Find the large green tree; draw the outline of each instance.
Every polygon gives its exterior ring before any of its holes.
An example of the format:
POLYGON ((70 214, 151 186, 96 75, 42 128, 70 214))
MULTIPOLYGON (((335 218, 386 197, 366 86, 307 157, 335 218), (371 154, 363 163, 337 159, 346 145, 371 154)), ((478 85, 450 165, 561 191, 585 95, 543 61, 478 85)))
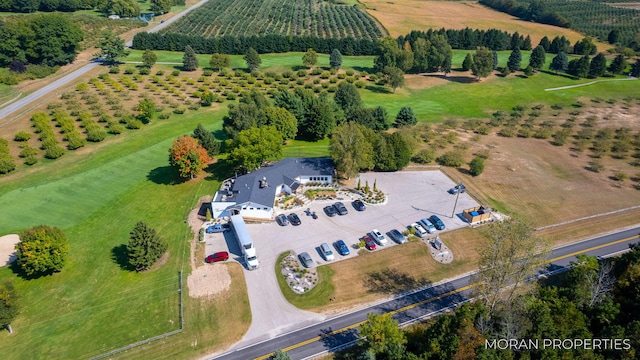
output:
POLYGON ((446 65, 448 61, 449 65, 451 60, 452 54, 452 50, 451 46, 443 35, 439 34, 434 34, 436 35, 431 36, 429 43, 428 58, 427 62, 428 70, 432 72, 442 71, 446 71, 446 65))
POLYGON ((11 322, 16 318, 19 313, 18 295, 12 282, 7 280, 0 285, 0 327, 6 327, 9 331, 9 333, 12 333, 11 322))
POLYGON ((586 37, 576 42, 573 48, 574 53, 580 55, 595 55, 597 52, 597 47, 592 38, 588 37, 586 37))
POLYGON ((159 259, 164 255, 168 249, 168 243, 158 235, 155 229, 148 226, 145 222, 139 221, 130 233, 129 241, 127 245, 127 252, 129 264, 137 271, 143 271, 149 269, 159 259))
POLYGON ((156 106, 154 102, 149 98, 145 97, 139 101, 136 107, 138 114, 137 118, 144 123, 148 123, 152 120, 155 115, 156 111, 156 106))
POLYGON ((403 86, 405 81, 404 76, 404 71, 397 67, 389 66, 384 69, 385 76, 387 83, 392 87, 394 94, 397 88, 403 86))
POLYGON ((266 119, 266 125, 273 126, 279 131, 282 136, 284 140, 294 139, 298 131, 298 121, 294 115, 290 113, 287 109, 280 107, 271 107, 264 108, 266 119))
POLYGON ((382 72, 387 66, 395 67, 397 66, 398 60, 401 50, 398 45, 397 40, 389 36, 382 38, 378 39, 377 50, 377 55, 374 60, 374 70, 382 72))
POLYGON ((635 77, 640 77, 640 59, 639 59, 631 66, 630 76, 635 77))
POLYGON ((304 120, 299 123, 299 135, 304 139, 311 141, 317 141, 322 139, 326 136, 331 133, 339 121, 344 118, 344 114, 340 107, 332 101, 325 94, 318 97, 313 97, 305 102, 305 113, 304 120))
POLYGON ((93 56, 102 57, 107 65, 114 65, 118 63, 118 58, 127 56, 129 52, 125 45, 125 41, 116 34, 109 30, 104 30, 97 46, 101 50, 93 56))
POLYGON ((589 68, 589 77, 594 78, 602 76, 605 74, 607 66, 606 61, 606 56, 602 53, 600 53, 591 60, 589 68))
POLYGON ((559 52, 552 60, 551 64, 549 66, 550 69, 556 72, 556 74, 560 71, 564 72, 567 71, 569 61, 567 55, 563 52, 559 52))
POLYGON ((142 53, 143 66, 150 68, 156 63, 157 59, 157 55, 151 50, 147 49, 142 53))
POLYGON ((399 329, 398 324, 391 316, 388 312, 380 315, 371 313, 367 315, 368 320, 360 326, 361 343, 365 347, 372 350, 376 355, 381 354, 385 355, 390 359, 398 358, 397 355, 402 356, 404 352, 404 347, 407 342, 405 334, 399 329))
POLYGON ((607 70, 613 74, 619 75, 617 74, 622 74, 627 67, 628 64, 623 54, 618 54, 611 63, 608 68, 609 69, 607 70))
POLYGON ((29 276, 36 276, 61 271, 70 248, 67 238, 61 229, 45 225, 39 225, 19 233, 20 241, 15 247, 17 251, 17 265, 29 276))
POLYGON ((169 163, 178 170, 181 178, 193 179, 195 177, 208 165, 211 160, 205 148, 201 145, 192 136, 182 136, 176 139, 169 150, 169 163))
POLYGON ((468 71, 472 69, 473 67, 473 58, 471 53, 467 53, 462 63, 462 70, 464 71, 468 71))
POLYGON ((590 67, 590 60, 589 55, 585 55, 577 59, 574 59, 569 62, 567 72, 572 75, 583 78, 588 76, 589 71, 590 67))
POLYGON ((222 68, 229 67, 231 59, 229 55, 225 54, 215 53, 212 55, 209 63, 211 68, 215 69, 219 72, 222 68))
POLYGON ((538 47, 534 48, 531 54, 530 59, 529 65, 532 69, 537 70, 541 69, 544 65, 546 61, 546 54, 544 48, 541 46, 536 46, 538 47))
POLYGON ((313 68, 314 65, 316 65, 318 58, 317 53, 311 48, 310 47, 304 55, 303 54, 302 61, 304 66, 309 68, 313 68))
POLYGON ((79 26, 73 23, 66 17, 56 14, 48 14, 44 15, 37 15, 30 21, 34 37, 30 41, 29 45, 30 50, 27 54, 27 60, 33 59, 35 63, 40 63, 51 66, 64 65, 73 61, 79 48, 79 44, 83 39, 83 33, 79 26))
POLYGON ((414 57, 414 68, 418 73, 425 72, 429 69, 429 52, 431 45, 429 41, 423 38, 417 38, 414 43, 413 49, 414 57))
POLYGON ((338 49, 335 48, 331 51, 330 56, 330 64, 331 68, 336 69, 340 69, 340 68, 342 64, 342 55, 338 49))
POLYGON ((245 130, 239 132, 235 139, 230 140, 229 148, 231 149, 229 155, 230 159, 248 171, 252 171, 260 167, 267 160, 279 160, 282 155, 282 148, 283 138, 279 131, 273 126, 265 126, 261 127, 256 127, 245 130))
POLYGON ((194 50, 191 46, 187 45, 185 48, 183 58, 183 69, 186 71, 193 71, 197 69, 199 65, 198 60, 196 54, 194 50))
POLYGON ((155 14, 164 14, 170 12, 172 5, 174 5, 174 0, 151 0, 150 3, 150 10, 155 14))
POLYGON ((261 61, 260 57, 256 50, 250 47, 245 53, 243 57, 243 59, 245 62, 249 70, 252 71, 256 70, 260 67, 261 61))
POLYGON ((479 79, 486 77, 490 75, 493 69, 493 54, 488 48, 484 47, 478 47, 473 57, 472 73, 479 79))
POLYGON ((208 155, 212 157, 218 154, 220 150, 220 142, 215 140, 214 135, 203 127, 202 124, 198 124, 192 135, 192 137, 196 139, 201 146, 206 150, 208 155))
POLYGON ((364 126, 351 122, 345 122, 335 128, 331 136, 329 147, 329 151, 336 167, 336 171, 342 176, 349 178, 355 177, 360 170, 369 170, 373 168, 374 164, 373 157, 374 157, 373 148, 367 137, 367 130, 364 126))
POLYGON ((352 120, 352 115, 355 110, 362 107, 362 101, 359 93, 357 89, 353 84, 346 82, 341 82, 338 86, 336 91, 334 94, 334 102, 343 110, 345 115, 348 120, 352 120))
POLYGON ((506 66, 509 72, 514 72, 519 70, 521 66, 522 56, 519 48, 515 48, 511 53, 508 59, 507 66, 506 66))
POLYGON ((406 106, 401 108, 396 117, 393 125, 396 127, 411 126, 417 124, 417 119, 414 113, 412 108, 406 106))
POLYGON ((411 159, 411 148, 409 143, 400 132, 396 132, 389 134, 381 131, 378 135, 375 147, 376 148, 374 160, 375 160, 375 169, 382 171, 398 171, 408 165, 411 159))
POLYGON ((139 16, 141 12, 140 7, 135 0, 105 0, 101 7, 101 12, 107 15, 118 15, 122 17, 134 17, 139 16))

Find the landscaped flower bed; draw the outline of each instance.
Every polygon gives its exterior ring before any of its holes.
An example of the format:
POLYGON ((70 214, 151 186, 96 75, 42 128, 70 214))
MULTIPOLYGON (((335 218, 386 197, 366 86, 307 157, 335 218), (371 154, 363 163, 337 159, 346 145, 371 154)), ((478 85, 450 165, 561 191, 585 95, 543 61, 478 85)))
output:
POLYGON ((317 272, 314 268, 310 269, 307 269, 302 266, 293 253, 290 253, 288 256, 284 257, 280 264, 281 274, 289 286, 295 293, 300 294, 304 293, 312 289, 318 283, 318 276, 317 272))

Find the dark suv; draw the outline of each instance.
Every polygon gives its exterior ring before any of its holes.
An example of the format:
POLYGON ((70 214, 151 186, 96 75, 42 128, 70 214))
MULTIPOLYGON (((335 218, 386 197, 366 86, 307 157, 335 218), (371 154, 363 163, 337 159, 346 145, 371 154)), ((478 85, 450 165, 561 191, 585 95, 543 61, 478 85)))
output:
POLYGON ((342 216, 348 214, 348 211, 344 204, 341 202, 336 202, 334 205, 335 208, 338 214, 342 216))

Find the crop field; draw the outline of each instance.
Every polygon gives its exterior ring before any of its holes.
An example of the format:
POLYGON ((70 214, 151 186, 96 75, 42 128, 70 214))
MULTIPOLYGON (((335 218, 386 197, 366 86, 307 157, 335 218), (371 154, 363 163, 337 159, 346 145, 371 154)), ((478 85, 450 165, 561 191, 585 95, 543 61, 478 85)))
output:
POLYGON ((210 1, 164 29, 163 33, 178 33, 190 35, 200 35, 204 37, 214 37, 226 35, 234 36, 273 35, 307 36, 341 38, 350 37, 360 39, 376 39, 384 34, 371 16, 354 6, 335 5, 314 0, 267 0, 261 1, 239 0, 221 0, 219 1, 210 1))
POLYGON ((408 34, 412 30, 426 30, 430 28, 441 28, 462 29, 468 27, 474 29, 486 29, 495 28, 512 33, 517 31, 525 36, 530 35, 534 46, 538 44, 539 40, 546 35, 550 38, 563 35, 573 43, 584 36, 575 31, 558 27, 523 21, 511 16, 472 2, 407 0, 405 1, 363 0, 368 12, 382 23, 389 33, 395 37, 408 34))

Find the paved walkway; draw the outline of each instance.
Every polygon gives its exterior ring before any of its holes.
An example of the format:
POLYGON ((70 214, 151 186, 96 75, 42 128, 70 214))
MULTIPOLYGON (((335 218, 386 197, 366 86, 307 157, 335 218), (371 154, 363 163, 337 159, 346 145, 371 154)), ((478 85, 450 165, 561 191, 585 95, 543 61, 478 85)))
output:
POLYGON ((544 90, 546 91, 552 91, 561 90, 586 86, 601 82, 614 81, 620 81, 637 80, 637 78, 633 77, 627 77, 629 78, 617 79, 611 79, 597 80, 586 83, 567 86, 552 88, 548 88, 544 90))

